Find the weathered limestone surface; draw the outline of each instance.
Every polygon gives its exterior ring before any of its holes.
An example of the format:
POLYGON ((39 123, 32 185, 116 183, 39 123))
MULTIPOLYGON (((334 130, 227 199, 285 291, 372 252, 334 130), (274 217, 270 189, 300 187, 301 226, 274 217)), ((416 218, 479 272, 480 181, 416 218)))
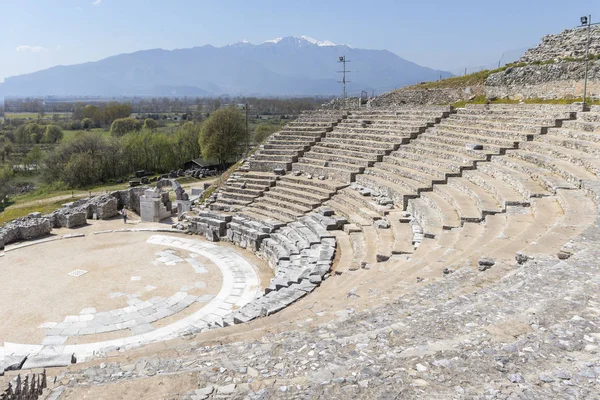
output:
MULTIPOLYGON (((585 53, 587 37, 587 29, 567 29, 558 34, 547 35, 543 37, 541 43, 535 47, 528 50, 518 62, 536 62, 569 57, 579 59, 585 57, 585 53)), ((600 54, 600 27, 596 26, 591 28, 590 45, 590 54, 600 54)))
POLYGON ((53 226, 52 221, 48 218, 43 217, 38 213, 32 213, 27 217, 16 219, 0 228, 0 249, 3 249, 5 245, 20 240, 29 240, 38 238, 49 234, 53 226))
POLYGON ((388 107, 406 104, 432 105, 441 104, 451 104, 463 100, 468 100, 476 96, 484 94, 484 86, 470 86, 472 87, 460 88, 424 89, 401 89, 396 91, 385 93, 370 100, 369 105, 373 107, 388 107))
MULTIPOLYGON (((550 99, 582 97, 584 88, 585 62, 560 62, 555 64, 537 65, 532 65, 516 68, 509 68, 503 71, 490 75, 485 82, 485 93, 488 98, 496 97, 501 98, 522 99, 535 98, 550 99)), ((589 64, 588 79, 588 96, 600 96, 600 61, 596 61, 589 64)))

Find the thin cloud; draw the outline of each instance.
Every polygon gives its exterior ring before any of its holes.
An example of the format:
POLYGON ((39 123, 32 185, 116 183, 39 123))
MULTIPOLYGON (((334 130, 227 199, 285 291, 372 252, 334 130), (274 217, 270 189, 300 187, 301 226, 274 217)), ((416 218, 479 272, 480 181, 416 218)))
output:
POLYGON ((102 0, 94 0, 94 2, 92 4, 95 6, 97 6, 101 4, 102 2, 102 0))
POLYGON ((47 50, 45 48, 41 46, 21 45, 16 48, 17 53, 18 52, 24 52, 39 53, 47 50))

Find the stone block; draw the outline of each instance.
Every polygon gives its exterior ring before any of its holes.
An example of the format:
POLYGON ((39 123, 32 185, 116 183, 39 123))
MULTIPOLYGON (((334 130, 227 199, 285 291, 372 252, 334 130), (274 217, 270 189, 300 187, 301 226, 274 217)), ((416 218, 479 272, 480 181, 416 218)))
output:
POLYGON ((71 352, 66 354, 39 354, 30 356, 26 359, 24 365, 23 363, 22 369, 48 368, 57 367, 64 367, 76 362, 75 356, 71 352))

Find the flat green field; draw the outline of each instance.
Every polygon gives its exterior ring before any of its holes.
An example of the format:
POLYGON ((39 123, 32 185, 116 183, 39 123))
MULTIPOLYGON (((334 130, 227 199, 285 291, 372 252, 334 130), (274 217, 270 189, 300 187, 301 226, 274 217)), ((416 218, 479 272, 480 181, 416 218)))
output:
MULTIPOLYGON (((67 141, 72 139, 77 133, 82 132, 84 131, 80 130, 63 130, 63 141, 67 141)), ((91 131, 95 132, 99 132, 104 136, 109 137, 111 133, 107 130, 100 128, 95 128, 90 130, 91 131)))

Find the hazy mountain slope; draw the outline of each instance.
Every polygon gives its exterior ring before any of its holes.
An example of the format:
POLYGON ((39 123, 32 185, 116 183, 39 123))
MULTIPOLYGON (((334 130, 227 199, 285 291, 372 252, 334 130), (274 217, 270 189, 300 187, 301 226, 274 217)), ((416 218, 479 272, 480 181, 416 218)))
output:
POLYGON ((426 68, 401 58, 387 50, 367 50, 335 45, 330 42, 319 42, 310 38, 287 37, 258 45, 242 42, 218 48, 209 45, 187 49, 167 50, 155 49, 114 56, 99 61, 69 66, 59 66, 30 74, 7 78, 0 86, 0 96, 86 95, 114 96, 125 95, 147 95, 158 96, 181 95, 195 96, 229 94, 260 95, 325 95, 336 94, 341 91, 338 57, 344 55, 351 60, 348 91, 356 94, 363 90, 375 90, 379 92, 422 81, 439 79, 440 75, 447 77, 450 73, 426 68))

